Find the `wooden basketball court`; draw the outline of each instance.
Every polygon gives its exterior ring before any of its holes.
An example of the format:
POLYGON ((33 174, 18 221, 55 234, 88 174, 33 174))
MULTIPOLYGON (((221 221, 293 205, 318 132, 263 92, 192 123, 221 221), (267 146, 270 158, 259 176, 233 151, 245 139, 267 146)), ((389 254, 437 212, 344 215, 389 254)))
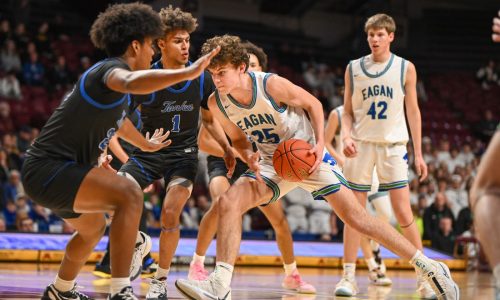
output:
MULTIPOLYGON (((237 267, 232 286, 233 290, 232 299, 285 299, 289 300, 334 299, 333 290, 341 275, 341 269, 323 268, 301 268, 302 278, 315 285, 318 291, 317 295, 304 295, 287 291, 281 288, 281 281, 283 277, 283 269, 278 267, 237 267)), ((59 264, 49 263, 0 263, 0 299, 29 299, 40 298, 45 286, 53 281, 59 264)), ((357 272, 357 277, 360 293, 357 297, 350 299, 416 299, 414 272, 410 270, 388 270, 388 274, 393 280, 393 287, 377 287, 369 285, 366 269, 362 269, 357 272)), ((485 273, 454 271, 453 275, 461 290, 461 299, 493 299, 493 284, 491 274, 485 273)), ((84 288, 80 289, 99 299, 105 299, 109 286, 109 279, 101 279, 92 275, 93 263, 85 266, 84 270, 78 278, 78 285, 84 288)), ((173 285, 176 278, 183 278, 187 276, 187 267, 177 268, 173 267, 168 279, 169 289, 169 299, 183 299, 173 285)), ((134 291, 142 298, 147 294, 149 279, 141 278, 133 282, 134 291)), ((338 299, 347 299, 338 297, 338 299)))

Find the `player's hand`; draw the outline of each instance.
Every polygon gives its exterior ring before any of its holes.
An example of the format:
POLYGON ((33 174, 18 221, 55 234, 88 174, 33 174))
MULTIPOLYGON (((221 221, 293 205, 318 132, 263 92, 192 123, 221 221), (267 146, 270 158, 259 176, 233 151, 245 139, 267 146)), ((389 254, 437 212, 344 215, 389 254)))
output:
POLYGON ((115 174, 117 173, 117 169, 116 171, 110 164, 113 158, 111 155, 105 155, 102 160, 102 161, 99 162, 101 168, 102 168, 111 172, 115 174))
POLYGON ((421 182, 426 179, 428 174, 427 165, 424 160, 421 156, 416 156, 415 159, 415 167, 417 174, 419 177, 419 181, 421 182))
POLYGON ((351 158, 356 156, 357 154, 357 147, 355 142, 353 139, 348 137, 343 140, 344 144, 344 147, 343 152, 346 157, 351 158))
POLYGON ((264 182, 260 173, 261 172, 261 168, 259 162, 260 158, 260 154, 258 151, 248 156, 247 161, 246 159, 249 169, 252 170, 255 174, 256 178, 258 182, 264 182))
POLYGON ((493 19, 492 32, 493 30, 492 39, 494 42, 500 42, 500 11, 499 10, 498 15, 499 17, 496 17, 493 19))
POLYGON ((324 148, 324 142, 322 141, 318 141, 315 146, 311 149, 309 151, 310 154, 314 154, 316 158, 314 164, 309 171, 309 174, 311 174, 316 171, 320 164, 323 158, 324 148))
POLYGON ((226 167, 228 171, 226 176, 230 179, 231 178, 232 178, 236 165, 236 158, 235 156, 232 148, 228 149, 230 150, 224 152, 224 156, 223 157, 226 167))
POLYGON ((200 58, 193 63, 188 67, 192 69, 190 73, 189 79, 194 79, 200 76, 201 74, 204 70, 209 65, 211 60, 214 56, 218 54, 221 48, 222 47, 218 46, 210 52, 200 58))
POLYGON ((144 149, 140 149, 146 152, 154 152, 159 150, 170 145, 171 144, 171 140, 167 140, 168 137, 170 133, 170 131, 165 132, 165 134, 163 134, 163 128, 159 128, 161 129, 156 129, 152 136, 150 138, 150 134, 151 133, 147 132, 145 138, 148 144, 146 148, 144 149))

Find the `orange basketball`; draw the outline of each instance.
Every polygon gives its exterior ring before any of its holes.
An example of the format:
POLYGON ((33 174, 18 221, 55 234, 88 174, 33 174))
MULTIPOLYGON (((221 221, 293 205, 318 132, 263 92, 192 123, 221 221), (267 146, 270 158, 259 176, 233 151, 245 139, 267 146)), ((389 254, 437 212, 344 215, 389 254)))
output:
POLYGON ((297 139, 290 139, 280 143, 274 153, 273 158, 273 165, 275 170, 280 177, 288 181, 297 182, 304 180, 308 177, 310 168, 314 165, 316 158, 315 154, 310 154, 308 150, 312 149, 312 145, 303 140, 297 139))

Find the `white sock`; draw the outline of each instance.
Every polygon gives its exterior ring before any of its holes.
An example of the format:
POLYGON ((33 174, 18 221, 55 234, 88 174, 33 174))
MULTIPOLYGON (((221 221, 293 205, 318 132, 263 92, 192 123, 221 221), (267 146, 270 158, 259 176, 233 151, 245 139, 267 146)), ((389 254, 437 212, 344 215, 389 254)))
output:
POLYGON ((61 279, 57 274, 56 276, 53 283, 55 287, 57 290, 62 292, 69 291, 73 288, 75 284, 75 280, 71 280, 69 281, 61 279))
POLYGON ((355 276, 356 264, 354 263, 343 263, 343 276, 346 277, 351 280, 354 280, 355 276))
POLYGON ((198 263, 202 265, 204 265, 205 257, 206 256, 201 256, 196 253, 193 254, 193 258, 192 262, 194 263, 198 263))
POLYGON ((122 289, 128 286, 131 286, 130 279, 129 277, 126 277, 122 278, 111 278, 110 291, 111 296, 112 296, 120 292, 121 292, 122 289))
POLYGON ((414 256, 411 258, 410 263, 414 267, 416 271, 419 275, 422 273, 427 273, 429 269, 431 264, 431 260, 427 257, 419 250, 417 250, 414 256))
POLYGON ((495 266, 493 270, 493 274, 495 279, 496 284, 496 288, 499 289, 500 289, 500 264, 499 264, 495 266))
POLYGON ((230 264, 223 262, 216 262, 216 266, 214 271, 216 274, 216 278, 217 278, 221 281, 222 285, 226 288, 230 286, 232 277, 232 274, 234 270, 234 266, 230 264))
POLYGON ((289 264, 284 264, 284 267, 286 276, 288 276, 292 275, 293 271, 297 269, 297 265, 295 260, 293 263, 289 264))
POLYGON ((155 278, 161 280, 163 278, 167 279, 170 269, 168 268, 169 269, 164 269, 160 267, 159 266, 155 274, 155 278))
POLYGON ((374 257, 372 257, 370 258, 365 260, 367 264, 369 270, 373 270, 379 267, 378 263, 376 262, 374 257))

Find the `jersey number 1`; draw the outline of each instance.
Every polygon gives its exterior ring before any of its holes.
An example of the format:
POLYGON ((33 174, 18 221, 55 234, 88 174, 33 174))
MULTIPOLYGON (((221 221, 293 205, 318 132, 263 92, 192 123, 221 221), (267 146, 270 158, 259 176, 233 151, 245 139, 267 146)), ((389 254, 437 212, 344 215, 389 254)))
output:
POLYGON ((374 101, 369 108, 367 115, 371 115, 371 119, 387 119, 387 117, 385 114, 387 107, 387 102, 383 101, 379 101, 376 106, 374 101), (376 107, 381 108, 377 115, 377 112, 376 107))
POLYGON ((173 126, 171 131, 174 132, 179 132, 180 130, 180 116, 181 115, 177 114, 175 115, 174 115, 172 119, 173 125, 173 126))

